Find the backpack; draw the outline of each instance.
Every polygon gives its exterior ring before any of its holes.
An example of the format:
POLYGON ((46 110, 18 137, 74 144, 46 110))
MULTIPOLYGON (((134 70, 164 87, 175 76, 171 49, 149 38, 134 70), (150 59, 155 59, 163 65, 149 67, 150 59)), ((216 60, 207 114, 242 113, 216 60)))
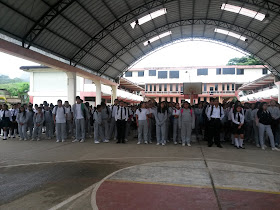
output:
MULTIPOLYGON (((126 107, 123 107, 125 111, 125 116, 126 114, 126 107)), ((118 113, 120 106, 118 106, 117 113, 118 113)))
MULTIPOLYGON (((191 116, 192 118, 192 114, 193 110, 191 108, 190 111, 191 116)), ((181 110, 181 115, 183 113, 184 109, 183 107, 181 110)))
MULTIPOLYGON (((55 113, 54 114, 56 115, 58 107, 56 104, 55 109, 55 113)), ((66 113, 65 108, 66 107, 62 106, 64 111, 64 115, 66 113)))
MULTIPOLYGON (((211 106, 211 109, 210 118, 213 113, 213 111, 214 105, 211 106)), ((220 112, 220 118, 222 115, 221 110, 221 106, 219 104, 220 112)))

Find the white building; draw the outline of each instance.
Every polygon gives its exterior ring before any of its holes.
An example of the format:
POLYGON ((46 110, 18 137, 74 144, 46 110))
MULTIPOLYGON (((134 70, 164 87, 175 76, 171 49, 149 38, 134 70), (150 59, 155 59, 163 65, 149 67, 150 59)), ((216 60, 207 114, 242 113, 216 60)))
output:
MULTIPOLYGON (((30 101, 34 104, 40 104, 44 101, 51 103, 56 104, 58 99, 60 99, 63 101, 69 100, 68 95, 68 85, 69 81, 68 78, 67 73, 48 67, 44 66, 24 66, 20 68, 20 69, 30 73, 30 89, 29 93, 30 101)), ((129 103, 138 103, 144 99, 141 92, 145 90, 143 88, 123 78, 120 82, 119 86, 117 90, 117 98, 125 101, 129 103)), ((80 96, 85 102, 89 102, 90 104, 95 106, 96 89, 96 85, 91 80, 76 76, 76 91, 75 95, 80 96)), ((102 101, 108 104, 111 104, 112 88, 109 86, 105 85, 101 84, 102 101)))

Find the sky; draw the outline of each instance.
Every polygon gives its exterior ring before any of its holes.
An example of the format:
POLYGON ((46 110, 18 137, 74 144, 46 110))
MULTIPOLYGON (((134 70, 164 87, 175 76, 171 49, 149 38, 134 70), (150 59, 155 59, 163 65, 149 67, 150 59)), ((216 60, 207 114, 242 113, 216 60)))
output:
MULTIPOLYGON (((242 53, 227 47, 214 43, 202 41, 189 41, 185 42, 181 42, 162 49, 150 55, 135 65, 134 68, 139 67, 165 67, 200 66, 208 66, 223 65, 227 64, 228 60, 235 57, 241 57, 245 55, 242 53)), ((25 66, 40 65, 30 61, 19 58, 0 52, 0 64, 1 62, 0 74, 7 75, 11 78, 20 77, 22 76, 26 77, 27 73, 25 73, 25 76, 23 71, 19 69, 21 66, 25 66)))

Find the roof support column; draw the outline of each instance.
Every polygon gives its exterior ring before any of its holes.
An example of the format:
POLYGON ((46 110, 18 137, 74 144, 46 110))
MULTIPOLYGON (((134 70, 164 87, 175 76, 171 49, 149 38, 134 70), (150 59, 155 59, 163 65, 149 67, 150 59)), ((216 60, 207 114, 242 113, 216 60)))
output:
POLYGON ((95 102, 96 106, 101 104, 102 95, 101 90, 101 81, 99 80, 93 80, 94 83, 96 87, 96 98, 95 102))
POLYGON ((117 99, 117 86, 113 85, 110 87, 112 88, 111 99, 111 104, 113 105, 114 104, 114 100, 117 99))
POLYGON ((75 104, 76 98, 76 73, 74 72, 66 72, 67 76, 67 97, 70 105, 71 103, 71 105, 75 104))

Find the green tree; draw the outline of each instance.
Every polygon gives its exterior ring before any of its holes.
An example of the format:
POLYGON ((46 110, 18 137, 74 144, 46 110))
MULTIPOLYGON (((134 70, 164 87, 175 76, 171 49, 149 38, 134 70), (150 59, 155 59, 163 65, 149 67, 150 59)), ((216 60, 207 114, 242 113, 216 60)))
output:
POLYGON ((227 65, 264 65, 264 63, 258 59, 251 55, 247 56, 244 56, 240 58, 233 58, 229 60, 227 65))

